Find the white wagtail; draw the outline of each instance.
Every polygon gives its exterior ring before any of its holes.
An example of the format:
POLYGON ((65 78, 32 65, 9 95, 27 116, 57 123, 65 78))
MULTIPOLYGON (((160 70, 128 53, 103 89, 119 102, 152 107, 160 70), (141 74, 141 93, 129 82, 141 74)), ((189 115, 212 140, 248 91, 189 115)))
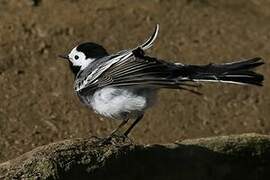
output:
POLYGON ((192 87, 196 87, 198 83, 203 81, 212 82, 230 83, 243 85, 248 84, 261 86, 264 78, 263 75, 255 73, 252 69, 263 64, 262 59, 258 57, 229 63, 219 64, 194 65, 166 62, 166 61, 144 55, 146 50, 150 48, 158 35, 159 25, 157 25, 154 32, 150 38, 136 48, 124 50, 111 55, 100 45, 90 42, 80 44, 71 50, 71 52, 66 56, 61 55, 60 57, 69 60, 70 67, 75 75, 74 89, 82 102, 91 107, 99 114, 109 118, 118 119, 122 121, 114 132, 116 132, 127 123, 129 119, 135 120, 131 125, 124 133, 126 137, 134 126, 141 120, 146 109, 153 104, 157 91, 162 88, 179 89, 189 90, 193 92, 192 87))

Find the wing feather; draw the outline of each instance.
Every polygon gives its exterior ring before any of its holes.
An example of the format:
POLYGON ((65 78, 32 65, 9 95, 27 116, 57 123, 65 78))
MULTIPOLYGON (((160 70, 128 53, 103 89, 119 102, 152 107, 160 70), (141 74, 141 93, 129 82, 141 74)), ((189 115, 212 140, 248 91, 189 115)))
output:
MULTIPOLYGON (((154 33, 142 44, 135 48, 128 50, 121 51, 114 55, 111 55, 107 62, 102 63, 97 66, 96 66, 94 70, 89 67, 86 68, 86 70, 82 70, 85 72, 80 72, 76 78, 74 86, 75 91, 79 91, 85 88, 92 87, 92 85, 98 82, 96 80, 101 77, 103 73, 113 65, 117 63, 120 67, 123 62, 125 65, 125 61, 130 59, 130 57, 134 56, 133 50, 140 49, 143 51, 146 50, 152 46, 157 37, 159 29, 159 25, 157 23, 154 33)), ((123 70, 127 70, 128 71, 130 67, 130 65, 129 64, 126 68, 122 65, 123 70)), ((98 61, 100 61, 99 58, 98 61)), ((117 69, 114 70, 117 71, 117 69)), ((112 73, 114 72, 113 70, 112 73)))
POLYGON ((152 46, 157 36, 159 28, 159 25, 157 25, 154 32, 150 38, 142 44, 136 48, 129 50, 121 51, 117 54, 113 55, 105 62, 96 67, 94 70, 89 72, 84 79, 82 78, 77 78, 75 85, 75 90, 80 91, 84 90, 86 91, 93 90, 107 86, 142 86, 165 87, 169 88, 186 89, 182 86, 189 86, 193 87, 198 85, 184 83, 186 77, 181 78, 179 75, 179 65, 177 65, 146 56, 144 55, 144 51, 152 46))
POLYGON ((154 58, 146 57, 148 56, 136 57, 135 55, 123 61, 118 61, 108 68, 106 70, 103 74, 101 74, 97 80, 93 82, 88 84, 86 90, 93 90, 97 88, 101 88, 107 86, 148 86, 157 87, 178 88, 182 88, 179 86, 191 86, 193 87, 197 85, 185 84, 177 74, 178 70, 176 65, 158 60, 154 58))

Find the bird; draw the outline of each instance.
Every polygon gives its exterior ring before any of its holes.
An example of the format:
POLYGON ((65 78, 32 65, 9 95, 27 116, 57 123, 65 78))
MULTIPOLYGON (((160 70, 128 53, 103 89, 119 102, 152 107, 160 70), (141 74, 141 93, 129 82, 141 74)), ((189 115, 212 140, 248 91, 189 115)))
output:
POLYGON ((212 63, 201 65, 174 63, 150 56, 146 55, 146 51, 152 47, 158 35, 159 29, 159 25, 157 24, 154 31, 150 37, 143 43, 134 48, 127 49, 114 53, 109 54, 103 46, 93 42, 83 42, 75 47, 66 55, 60 55, 58 56, 68 61, 70 68, 74 75, 74 90, 82 103, 91 108, 98 114, 110 119, 121 120, 118 126, 110 135, 118 134, 126 125, 128 121, 132 120, 131 125, 125 129, 121 134, 127 137, 136 124, 143 118, 145 112, 149 107, 153 106, 159 90, 163 88, 186 90, 197 94, 201 94, 196 90, 204 82, 230 83, 240 85, 248 85, 263 86, 264 75, 254 72, 254 68, 264 64, 263 59, 259 57, 237 60, 219 64, 212 63))

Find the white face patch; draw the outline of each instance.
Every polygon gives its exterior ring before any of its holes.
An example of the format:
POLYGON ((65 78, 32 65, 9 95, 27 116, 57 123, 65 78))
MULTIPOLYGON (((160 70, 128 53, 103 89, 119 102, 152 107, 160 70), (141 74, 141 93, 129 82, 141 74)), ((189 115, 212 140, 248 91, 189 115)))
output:
POLYGON ((70 61, 73 65, 74 66, 81 66, 80 70, 82 70, 87 67, 90 63, 94 61, 94 59, 87 58, 87 60, 85 54, 81 52, 76 50, 77 47, 75 47, 69 54, 68 56, 70 61))

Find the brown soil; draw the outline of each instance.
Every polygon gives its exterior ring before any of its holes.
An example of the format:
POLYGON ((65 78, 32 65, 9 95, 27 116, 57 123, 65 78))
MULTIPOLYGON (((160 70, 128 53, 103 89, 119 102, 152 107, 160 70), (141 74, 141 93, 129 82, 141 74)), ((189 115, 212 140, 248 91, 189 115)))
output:
MULTIPOLYGON (((57 59, 56 55, 67 51, 79 42, 88 40, 102 44, 111 52, 133 47, 144 40, 152 31, 156 23, 160 23, 161 29, 158 40, 150 54, 168 60, 177 62, 202 64, 212 62, 219 63, 241 58, 260 56, 268 63, 270 58, 270 4, 268 0, 230 0, 226 1, 218 0, 191 0, 173 1, 157 0, 153 1, 99 0, 92 1, 82 0, 46 0, 41 1, 21 0, 0 0, 0 7, 0 144, 0 162, 12 158, 37 146, 58 140, 75 137, 85 137, 93 135, 106 136, 119 122, 103 119, 81 104, 73 91, 73 77, 66 63, 57 59)), ((160 143, 171 142, 180 138, 189 138, 252 132, 270 134, 270 86, 267 78, 270 74, 269 63, 259 69, 266 77, 265 86, 261 88, 255 87, 244 87, 229 85, 207 84, 200 90, 204 95, 198 96, 182 91, 162 90, 157 105, 146 113, 145 118, 132 133, 132 138, 139 143, 160 143)))

